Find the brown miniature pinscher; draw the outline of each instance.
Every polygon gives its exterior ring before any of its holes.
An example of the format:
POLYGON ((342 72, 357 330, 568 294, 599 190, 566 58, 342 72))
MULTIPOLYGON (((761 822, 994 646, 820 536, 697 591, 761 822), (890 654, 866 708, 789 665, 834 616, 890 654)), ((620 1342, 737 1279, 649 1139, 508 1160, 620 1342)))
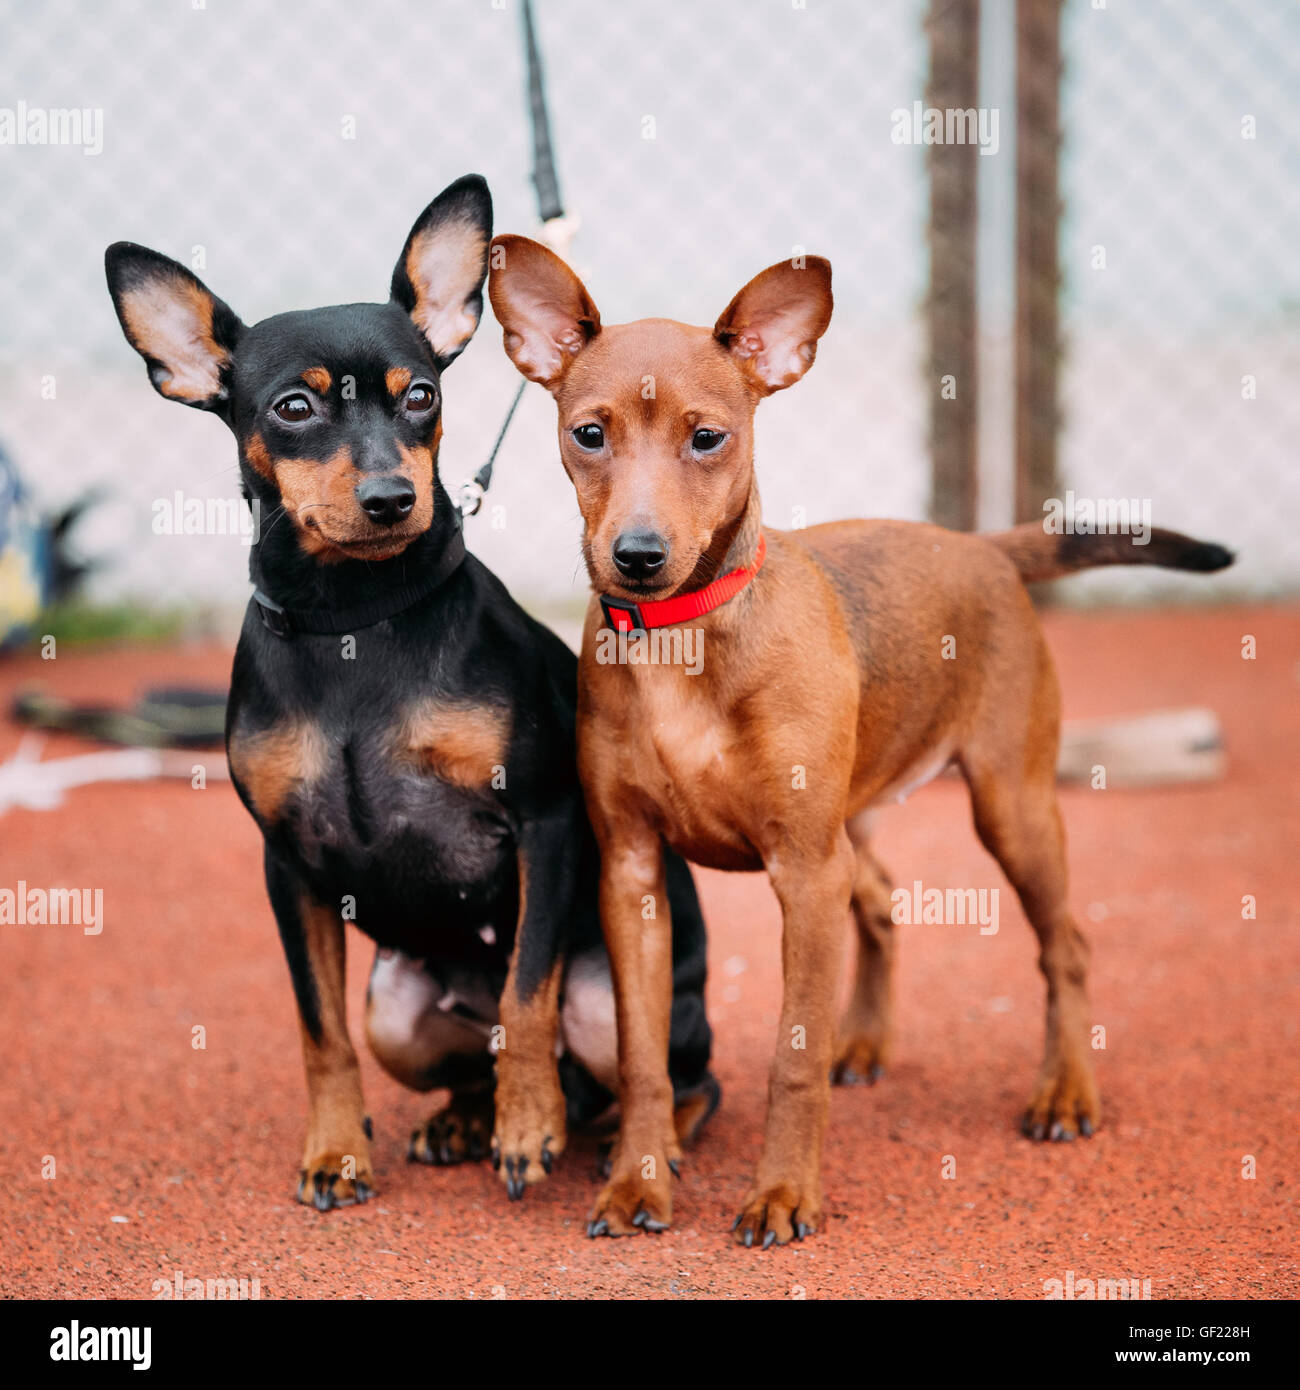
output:
POLYGON ((1064 842, 1056 792, 1059 698, 1056 677, 1025 584, 1097 565, 1147 563, 1192 570, 1218 570, 1233 558, 1224 548, 1155 529, 1144 546, 1125 535, 1050 535, 1034 524, 983 537, 898 521, 845 521, 788 533, 763 528, 753 468, 752 414, 760 399, 797 381, 810 367, 832 312, 830 263, 814 256, 769 267, 737 294, 712 329, 653 319, 604 328, 589 293, 563 262, 537 243, 509 235, 494 240, 489 294, 513 362, 557 399, 561 460, 575 487, 584 524, 583 551, 594 587, 578 681, 579 772, 602 853, 601 912, 616 988, 622 1128, 610 1175, 587 1228, 594 1235, 661 1229, 671 1220, 671 1171, 678 1158, 667 1064, 671 989, 670 924, 663 912, 646 919, 644 901, 665 899, 663 843, 714 869, 767 870, 783 911, 784 996, 761 1161, 733 1230, 745 1246, 801 1239, 822 1222, 820 1159, 831 1081, 874 1080, 890 1056, 894 941, 889 880, 868 845, 872 812, 955 763, 971 791, 977 833, 1013 883, 1038 940, 1047 989, 1046 1057, 1023 1122, 1029 1136, 1062 1140, 1093 1133, 1101 1112, 1088 1054, 1087 947, 1067 906, 1064 842), (667 662, 609 660, 601 626, 633 632, 692 619, 706 638, 700 674, 667 662), (843 923, 850 907, 858 932, 857 974, 851 1000, 837 1030, 835 1012, 843 923))

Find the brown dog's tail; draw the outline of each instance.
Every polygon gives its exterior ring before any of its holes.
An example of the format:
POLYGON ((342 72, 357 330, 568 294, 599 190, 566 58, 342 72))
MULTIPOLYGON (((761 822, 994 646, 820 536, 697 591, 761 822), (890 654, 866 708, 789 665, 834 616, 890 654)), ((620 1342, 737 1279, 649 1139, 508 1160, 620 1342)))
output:
POLYGON ((1213 572, 1230 566, 1235 558, 1234 553, 1218 543, 1198 540, 1168 529, 1151 528, 1146 543, 1139 543, 1134 535, 1114 533, 1056 534, 1046 533, 1041 522, 1032 522, 985 537, 1009 557, 1024 582, 1037 582, 1057 578, 1080 570, 1111 565, 1150 565, 1196 572, 1213 572))

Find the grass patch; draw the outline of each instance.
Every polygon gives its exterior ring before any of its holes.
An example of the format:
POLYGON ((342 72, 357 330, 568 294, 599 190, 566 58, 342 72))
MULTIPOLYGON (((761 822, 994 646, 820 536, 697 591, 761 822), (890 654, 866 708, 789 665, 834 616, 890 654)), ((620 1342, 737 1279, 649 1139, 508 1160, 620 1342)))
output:
POLYGON ((54 637, 60 645, 87 646, 121 642, 160 643, 175 640, 190 623, 192 616, 186 610, 150 608, 130 603, 108 604, 92 604, 77 599, 53 606, 41 615, 36 626, 35 643, 47 635, 54 637))

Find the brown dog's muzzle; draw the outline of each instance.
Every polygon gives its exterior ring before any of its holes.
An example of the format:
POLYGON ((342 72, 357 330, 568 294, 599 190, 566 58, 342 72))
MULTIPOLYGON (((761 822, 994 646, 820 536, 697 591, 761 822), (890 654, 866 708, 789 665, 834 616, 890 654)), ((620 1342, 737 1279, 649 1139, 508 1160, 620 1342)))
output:
POLYGON ((668 541, 657 531, 644 527, 635 527, 621 532, 616 538, 611 549, 612 559, 621 576, 638 583, 656 580, 666 566, 669 552, 668 541))

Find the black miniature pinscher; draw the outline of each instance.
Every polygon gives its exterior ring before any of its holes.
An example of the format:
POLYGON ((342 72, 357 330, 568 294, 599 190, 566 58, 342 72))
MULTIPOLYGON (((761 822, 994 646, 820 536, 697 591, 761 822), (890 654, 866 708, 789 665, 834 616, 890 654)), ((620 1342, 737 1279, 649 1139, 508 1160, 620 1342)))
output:
MULTIPOLYGON (((107 281, 124 331, 162 396, 219 415, 237 438, 243 493, 261 519, 250 558, 254 586, 234 660, 226 727, 233 784, 263 833, 266 882, 298 1003, 310 1109, 297 1199, 322 1211, 373 1195, 370 1130, 345 1011, 345 922, 352 921, 378 945, 367 997, 367 1037, 384 1068, 412 1089, 450 1088, 451 1102, 412 1134, 408 1157, 437 1165, 492 1156, 513 1199, 550 1170, 570 1127, 593 1122, 611 1104, 618 1079, 614 1010, 598 915, 599 856, 575 768, 576 657, 528 614, 463 544, 459 514, 438 478, 442 374, 471 339, 480 317, 493 210, 485 181, 468 175, 444 189, 415 223, 393 273, 390 302, 282 313, 248 328, 185 267, 144 247, 118 242, 106 252, 107 281)), ((669 1051, 683 1134, 694 1136, 718 1102, 704 1002, 705 932, 689 869, 673 858, 668 879, 676 989, 669 1051)))

